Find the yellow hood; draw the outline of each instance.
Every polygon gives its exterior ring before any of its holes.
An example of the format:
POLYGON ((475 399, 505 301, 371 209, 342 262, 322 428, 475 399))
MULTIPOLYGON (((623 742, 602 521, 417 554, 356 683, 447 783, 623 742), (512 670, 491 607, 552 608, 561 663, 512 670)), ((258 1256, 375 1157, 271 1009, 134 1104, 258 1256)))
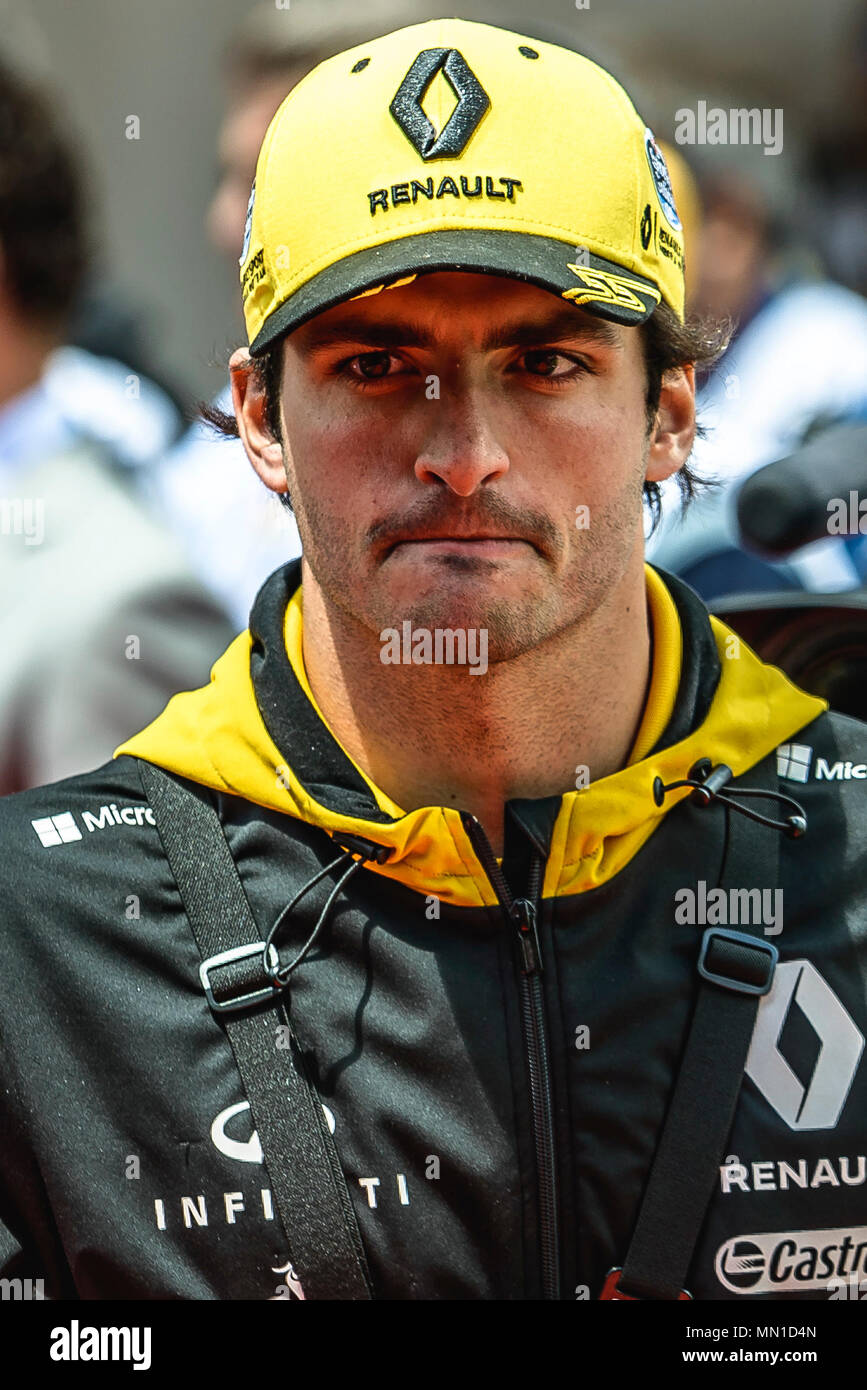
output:
MULTIPOLYGON (((554 828, 543 887, 543 896, 573 895, 601 885, 624 867, 689 788, 670 793, 661 808, 653 804, 652 785, 658 775, 666 784, 683 778, 701 757, 729 765, 738 777, 828 708, 826 702, 797 689, 779 669, 764 663, 718 619, 709 618, 722 672, 704 721, 687 737, 651 754, 668 724, 680 687, 684 656, 681 626, 676 606, 660 574, 645 566, 653 643, 653 670, 644 715, 627 767, 583 789, 564 793, 554 828)), ((116 749, 114 757, 129 753, 209 787, 300 819, 333 835, 355 833, 393 849, 387 864, 367 866, 373 871, 457 906, 495 906, 496 897, 471 845, 457 809, 429 806, 405 813, 353 763, 384 819, 371 820, 343 814, 315 800, 293 771, 289 749, 283 754, 272 740, 260 714, 251 673, 252 633, 248 630, 238 636, 212 668, 210 685, 174 696, 156 720, 116 749)), ((291 667, 304 695, 322 720, 307 681, 302 654, 302 592, 299 584, 284 609, 283 639, 291 667)))

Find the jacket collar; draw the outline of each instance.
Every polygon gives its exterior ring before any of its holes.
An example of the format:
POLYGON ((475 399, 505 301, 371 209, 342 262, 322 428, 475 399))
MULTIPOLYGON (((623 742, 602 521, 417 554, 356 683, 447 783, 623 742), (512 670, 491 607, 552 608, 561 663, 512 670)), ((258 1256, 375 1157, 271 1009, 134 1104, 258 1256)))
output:
MULTIPOLYGON (((175 696, 158 719, 115 751, 144 758, 192 780, 316 825, 339 841, 340 834, 358 835, 391 849, 387 863, 368 867, 419 892, 461 906, 494 906, 497 899, 455 808, 430 806, 404 813, 355 764, 329 730, 307 688, 302 662, 297 673, 287 652, 287 623, 300 620, 300 605, 291 601, 301 581, 300 560, 276 570, 261 589, 252 610, 249 631, 240 635, 214 666, 209 687, 175 696)), ((679 617, 682 661, 668 719, 649 751, 631 764, 583 789, 539 800, 513 800, 508 807, 546 857, 544 896, 570 895, 600 886, 621 871, 689 789, 672 792, 658 808, 651 792, 657 775, 667 784, 685 777, 699 757, 728 764, 739 777, 827 708, 827 703, 796 689, 780 671, 764 663, 722 623, 710 616, 694 592, 674 577, 657 570, 655 578, 670 594, 679 617)), ((672 656, 656 644, 651 692, 664 689, 672 656)))
MULTIPOLYGON (((339 744, 303 687, 287 651, 285 628, 286 609, 301 583, 301 558, 278 569, 259 590, 249 617, 252 642, 250 668, 259 714, 276 748, 292 753, 292 769, 309 794, 322 804, 339 813, 386 825, 395 818, 378 801, 372 786, 339 744)), ((705 721, 721 675, 720 659, 705 607, 695 593, 675 576, 664 574, 664 582, 677 610, 684 657, 672 713, 650 753, 658 752, 685 738, 705 721)), ((528 827, 538 819, 538 808, 549 803, 559 810, 560 796, 534 801, 517 801, 509 804, 522 808, 528 827)), ((542 823, 550 818, 550 809, 541 816, 542 823)))

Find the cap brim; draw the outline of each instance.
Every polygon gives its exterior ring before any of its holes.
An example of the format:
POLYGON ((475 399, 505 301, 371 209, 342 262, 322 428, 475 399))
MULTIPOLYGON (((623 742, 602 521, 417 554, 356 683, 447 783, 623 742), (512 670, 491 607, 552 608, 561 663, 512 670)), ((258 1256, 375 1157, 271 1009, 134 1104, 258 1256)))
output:
POLYGON ((443 271, 477 272, 516 278, 543 288, 599 317, 632 327, 647 320, 661 301, 661 292, 652 282, 573 243, 530 233, 465 228, 424 232, 379 244, 346 257, 315 275, 272 312, 250 346, 250 355, 259 356, 275 341, 318 314, 353 297, 405 276, 443 271))

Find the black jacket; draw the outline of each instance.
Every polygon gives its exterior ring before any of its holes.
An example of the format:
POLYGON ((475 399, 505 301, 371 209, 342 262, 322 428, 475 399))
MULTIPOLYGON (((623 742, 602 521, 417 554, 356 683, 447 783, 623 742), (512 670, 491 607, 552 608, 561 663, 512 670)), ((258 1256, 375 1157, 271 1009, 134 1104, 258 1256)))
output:
MULTIPOLYGON (((502 866, 473 818, 447 807, 402 813, 348 758, 320 718, 298 667, 300 564, 295 561, 267 581, 244 632, 215 666, 210 687, 175 697, 161 717, 97 770, 0 801, 3 889, 0 916, 1 1125, 0 1276, 42 1279, 49 1298, 262 1299, 297 1292, 231 1048, 198 983, 199 955, 142 786, 138 757, 171 769, 216 807, 263 939, 289 899, 339 853, 333 836, 350 831, 390 848, 388 862, 363 866, 337 897, 316 945, 292 978, 291 1010, 351 1191, 379 1299, 597 1299, 607 1270, 624 1259, 673 1085, 696 992, 697 950, 725 864, 727 815, 719 803, 701 809, 683 788, 654 803, 653 782, 683 779, 702 756, 734 768, 734 796, 758 764, 777 759, 781 789, 801 801, 809 823, 801 840, 756 825, 756 837, 779 838, 781 899, 754 900, 781 957, 773 990, 761 1003, 728 1150, 686 1283, 697 1299, 828 1298, 836 1280, 867 1275, 867 1064, 867 888, 864 865, 867 728, 806 695, 748 650, 676 579, 647 572, 655 594, 652 700, 664 700, 669 668, 681 671, 655 745, 618 773, 561 797, 509 803, 502 866), (528 975, 513 900, 537 899, 540 973, 528 975), (536 979, 541 1037, 527 1030, 536 979), (543 1132, 548 1109, 553 1143, 548 1155, 543 1132)), ((278 938, 284 961, 308 939, 338 870, 303 895, 278 938)), ((733 920, 732 894, 715 920, 733 920)))

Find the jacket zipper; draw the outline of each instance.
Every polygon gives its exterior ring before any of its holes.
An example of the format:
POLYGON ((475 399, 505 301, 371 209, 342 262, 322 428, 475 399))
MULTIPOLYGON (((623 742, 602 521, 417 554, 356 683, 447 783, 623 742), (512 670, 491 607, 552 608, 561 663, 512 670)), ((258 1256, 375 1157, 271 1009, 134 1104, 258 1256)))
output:
POLYGON ((523 965, 520 978, 522 1018, 531 1092, 538 1185, 543 1298, 554 1301, 560 1298, 560 1268, 556 1162, 549 1058, 541 980, 543 966, 537 926, 537 905, 541 884, 541 861, 537 854, 533 856, 526 898, 514 898, 482 826, 476 817, 469 813, 461 813, 462 821, 479 859, 507 916, 517 929, 523 965))

